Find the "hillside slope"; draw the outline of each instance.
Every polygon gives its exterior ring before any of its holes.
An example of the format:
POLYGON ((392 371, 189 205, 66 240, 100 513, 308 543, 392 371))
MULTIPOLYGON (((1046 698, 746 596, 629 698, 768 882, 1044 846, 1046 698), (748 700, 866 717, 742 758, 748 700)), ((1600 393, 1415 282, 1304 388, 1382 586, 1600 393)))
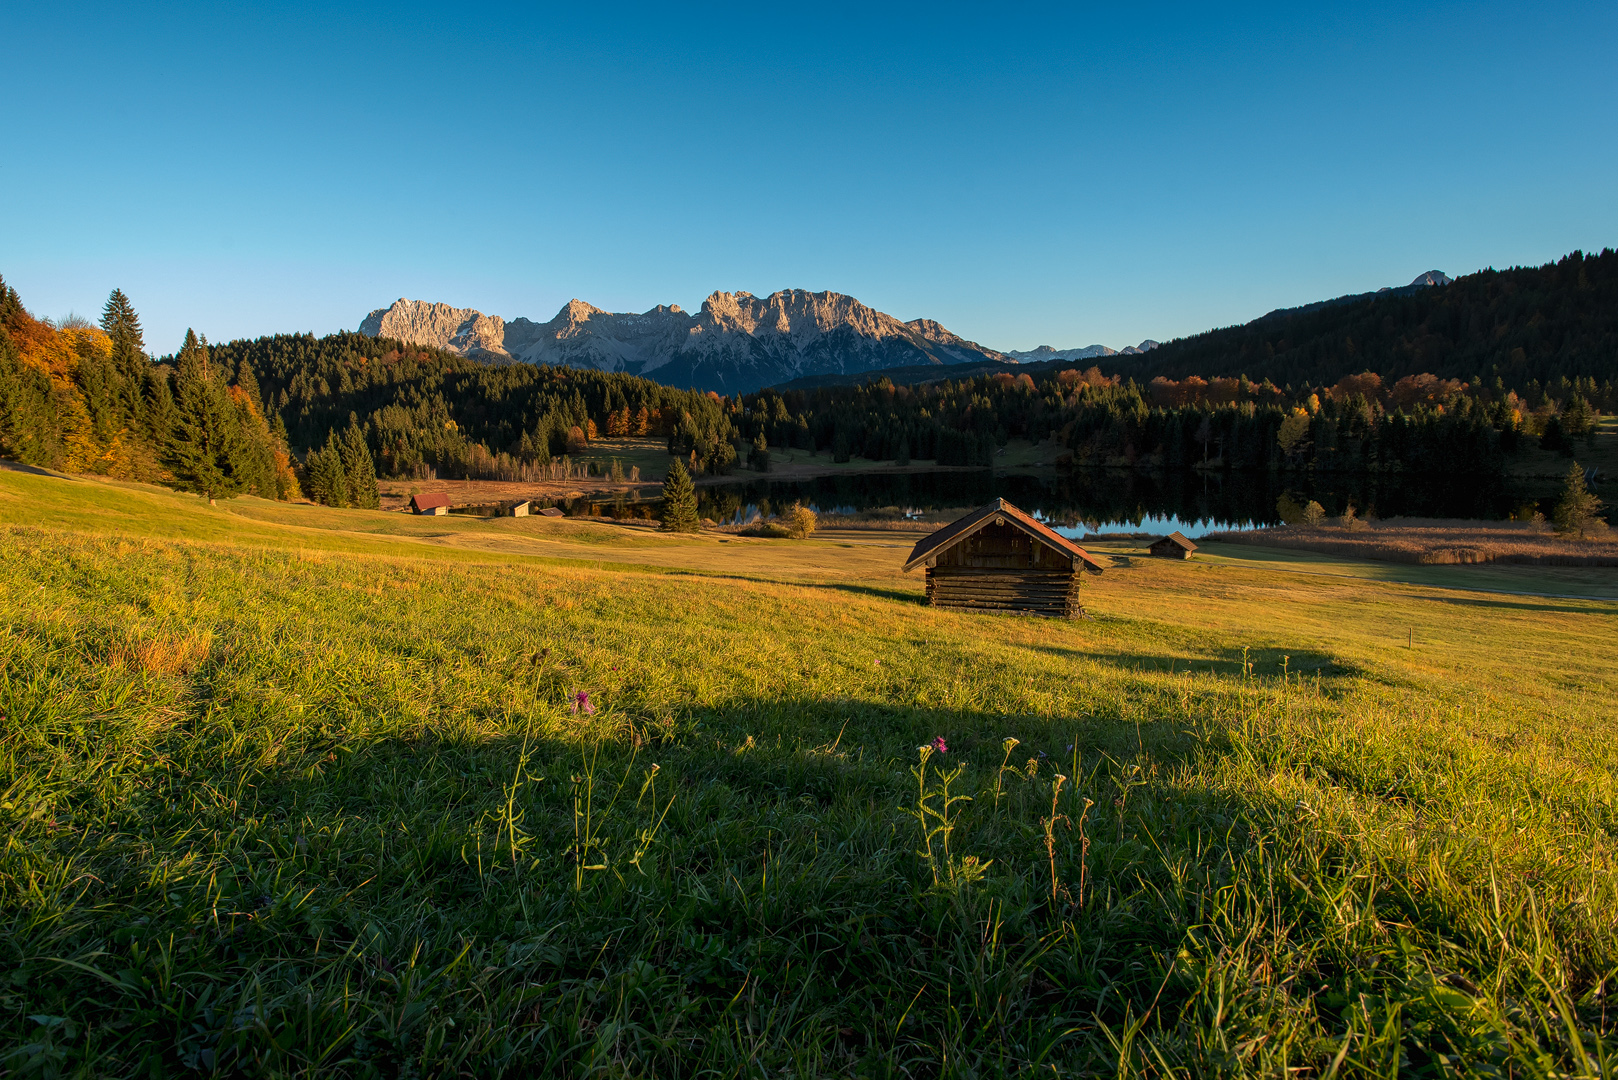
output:
POLYGON ((1428 274, 1405 288, 1275 311, 1244 325, 1213 330, 1165 344, 1145 355, 1109 358, 1108 369, 1143 382, 1157 375, 1173 378, 1242 375, 1283 385, 1329 385, 1346 375, 1373 370, 1389 381, 1426 372, 1441 378, 1501 380, 1508 389, 1565 378, 1618 378, 1618 252, 1606 249, 1598 255, 1574 254, 1540 267, 1481 271, 1444 284, 1428 274))

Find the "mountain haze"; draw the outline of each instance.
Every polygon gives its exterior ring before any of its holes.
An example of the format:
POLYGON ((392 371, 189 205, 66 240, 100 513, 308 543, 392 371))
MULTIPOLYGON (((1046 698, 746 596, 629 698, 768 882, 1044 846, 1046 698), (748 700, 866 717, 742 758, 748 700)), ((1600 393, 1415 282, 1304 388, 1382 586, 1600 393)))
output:
POLYGON ((470 357, 567 366, 641 375, 665 384, 740 393, 806 376, 852 374, 892 367, 1006 361, 1006 355, 958 337, 931 319, 901 321, 841 293, 785 290, 760 298, 746 292, 710 294, 695 317, 674 305, 660 305, 642 313, 610 313, 575 298, 548 322, 503 318, 443 304, 404 299, 370 313, 359 326, 362 333, 446 350, 470 357))
POLYGON ((1123 355, 1139 355, 1158 347, 1159 343, 1148 338, 1137 346, 1127 346, 1117 350, 1098 344, 1079 348, 1057 349, 1049 345, 1043 345, 1027 351, 1008 351, 1006 355, 1019 363, 1037 363, 1049 361, 1073 361, 1123 355))

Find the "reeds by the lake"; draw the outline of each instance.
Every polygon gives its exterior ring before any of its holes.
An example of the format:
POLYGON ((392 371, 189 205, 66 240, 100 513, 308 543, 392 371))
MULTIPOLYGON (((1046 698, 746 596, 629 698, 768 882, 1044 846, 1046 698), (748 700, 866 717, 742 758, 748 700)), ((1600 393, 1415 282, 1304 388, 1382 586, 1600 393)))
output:
POLYGON ((1381 522, 1356 522, 1354 527, 1292 525, 1254 531, 1234 531, 1208 535, 1207 540, 1304 550, 1359 559, 1423 565, 1514 564, 1549 566, 1618 567, 1618 536, 1578 540, 1561 537, 1529 522, 1496 522, 1412 519, 1391 519, 1381 522))

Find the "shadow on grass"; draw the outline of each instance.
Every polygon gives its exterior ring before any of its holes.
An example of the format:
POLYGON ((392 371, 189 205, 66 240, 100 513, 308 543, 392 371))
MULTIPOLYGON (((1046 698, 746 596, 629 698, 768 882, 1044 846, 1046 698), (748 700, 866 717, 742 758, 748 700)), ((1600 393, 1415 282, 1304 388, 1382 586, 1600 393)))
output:
POLYGON ((16 472, 30 475, 67 480, 78 482, 79 478, 8 459, 0 459, 0 470, 16 472))
MULTIPOLYGON (((1356 861, 1288 854, 1298 897, 1277 890, 1249 854, 1258 841, 1298 839, 1294 809, 1173 777, 1199 752, 1228 753, 1227 739, 1190 734, 1175 715, 1145 723, 819 697, 750 696, 684 709, 666 728, 611 709, 540 734, 348 737, 313 726, 293 734, 281 764, 265 770, 219 757, 215 775, 179 773, 173 799, 150 806, 151 830, 103 865, 113 897, 46 941, 21 941, 16 982, 30 1024, 0 1029, 16 1041, 50 1018, 120 1026, 120 1049, 180 1068, 186 1059, 296 1061, 300 1046, 324 1046, 398 1073, 411 1062, 489 1075, 587 1072, 604 1030, 626 1033, 610 1049, 645 1074, 786 1072, 810 1053, 816 1075, 944 1075, 942 1061, 979 1061, 979 1075, 1028 1072, 1043 1062, 1076 1074, 1114 1069, 1099 1024, 1124 1025, 1156 1008, 1173 1021, 1149 1029, 1163 1053, 1185 1055, 1184 1075, 1216 1071, 1196 1055, 1213 1029, 1258 1037, 1275 1026, 1275 998, 1234 988, 1266 983, 1285 953, 1246 949, 1255 928, 1274 916, 1301 942, 1323 937, 1321 896, 1354 879, 1356 861), (934 767, 970 766, 956 846, 993 869, 980 886, 951 895, 934 888, 904 808, 916 800, 916 748, 938 737, 949 745, 934 767), (181 890, 142 884, 142 864, 215 837, 218 888, 181 890), (250 799, 183 802, 188 789, 227 790, 237 767, 252 775, 250 799), (145 980, 142 956, 124 942, 169 941, 164 981, 145 980), (581 776, 588 766, 604 781, 581 817, 581 776), (1090 833, 1056 827, 1055 812, 1085 813, 1090 833), (1217 1012, 1196 970, 1218 963, 1217 1012), (1072 774, 1059 808, 1050 781, 1057 769, 1072 774), (317 972, 306 958, 331 942, 340 946, 317 972), (211 1000, 248 1000, 255 1009, 204 1009, 211 1000), (662 768, 656 790, 640 787, 654 761, 662 768), (589 766, 590 723, 605 738, 589 766), (649 870, 623 860, 646 844, 649 870), (85 955, 78 968, 33 960, 85 955)), ((1382 960, 1401 944, 1376 945, 1348 975, 1370 992, 1401 996, 1400 968, 1382 960)), ((1304 998, 1347 976, 1327 960, 1294 971, 1304 998)), ((1138 655, 1120 662, 1165 671, 1185 658, 1138 655)), ((1403 918, 1436 924, 1444 911, 1403 907, 1403 918)), ((1316 1042, 1340 1042, 1341 1031, 1327 1023, 1316 1042)), ((1218 660, 1237 674, 1240 655, 1218 660)))
POLYGON ((1568 604, 1524 599, 1518 600, 1439 596, 1424 598, 1434 602, 1471 607, 1542 612, 1552 612, 1604 616, 1618 614, 1618 601, 1593 598, 1586 600, 1586 604, 1605 602, 1611 606, 1604 610, 1587 606, 1574 607, 1568 604))
POLYGON ((1284 672, 1294 676, 1319 674, 1322 678, 1348 678, 1367 674, 1360 666, 1344 662, 1328 654, 1304 648, 1264 647, 1248 649, 1226 648, 1197 656, 1116 652, 1109 650, 1087 650, 1048 645, 1031 645, 1030 649, 1066 658, 1091 661, 1130 671, 1169 674, 1195 673, 1240 678, 1245 673, 1258 677, 1278 677, 1284 672))
POLYGON ((790 577, 775 578, 758 576, 750 574, 679 567, 664 567, 649 565, 641 569, 677 576, 695 577, 815 590, 841 592, 921 606, 927 603, 924 592, 849 583, 806 580, 790 577))

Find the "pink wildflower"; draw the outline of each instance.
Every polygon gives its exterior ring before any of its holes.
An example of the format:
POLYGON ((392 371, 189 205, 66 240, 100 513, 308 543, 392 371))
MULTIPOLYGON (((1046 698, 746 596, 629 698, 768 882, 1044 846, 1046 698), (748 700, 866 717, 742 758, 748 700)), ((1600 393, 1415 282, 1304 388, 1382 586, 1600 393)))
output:
POLYGON ((944 738, 940 736, 934 739, 932 744, 934 751, 941 755, 947 754, 947 747, 944 738))
POLYGON ((595 709, 589 698, 588 691, 579 691, 574 695, 571 705, 571 712, 576 714, 581 711, 587 714, 593 714, 595 709))

